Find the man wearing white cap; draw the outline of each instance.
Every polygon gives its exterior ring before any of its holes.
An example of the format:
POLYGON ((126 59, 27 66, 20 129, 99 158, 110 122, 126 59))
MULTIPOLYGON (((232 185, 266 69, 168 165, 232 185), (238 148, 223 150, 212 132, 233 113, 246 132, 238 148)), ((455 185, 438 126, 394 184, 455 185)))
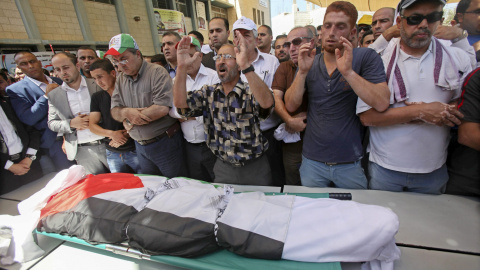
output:
MULTIPOLYGON (((456 101, 461 96, 461 86, 464 79, 472 69, 470 57, 461 49, 441 44, 438 39, 432 36, 441 24, 445 0, 403 0, 399 5, 400 16, 396 20, 401 39, 395 40, 392 49, 387 49, 382 56, 390 92, 390 106, 386 111, 380 112, 373 109, 360 99, 357 104, 357 113, 365 126, 370 126, 369 165, 370 178, 369 188, 392 191, 408 191, 424 193, 439 194, 444 193, 448 177, 446 163, 448 140, 450 127, 459 124, 463 115, 457 110, 456 101)), ((463 42, 467 42, 465 37, 463 42)))
MULTIPOLYGON (((273 135, 275 130, 281 122, 280 116, 273 112, 267 119, 260 122, 260 127, 264 136, 266 137, 269 143, 269 147, 266 153, 272 172, 272 177, 275 185, 283 185, 285 177, 284 172, 281 148, 281 143, 275 139, 273 135)), ((272 84, 274 75, 279 65, 279 61, 275 56, 261 52, 254 46, 247 46, 248 61, 253 67, 255 72, 264 82, 270 89, 272 84)), ((234 40, 234 45, 239 46, 238 42, 237 33, 240 32, 246 40, 253 40, 254 45, 258 34, 256 24, 251 20, 243 16, 233 24, 234 40)), ((248 82, 246 76, 242 73, 241 78, 242 80, 248 82)))
POLYGON ((127 34, 119 34, 111 39, 106 55, 112 55, 114 64, 123 72, 117 78, 115 89, 112 95, 111 106, 112 117, 119 122, 123 122, 130 135, 135 141, 138 158, 142 173, 174 177, 179 175, 182 163, 182 138, 178 121, 169 116, 168 113, 173 101, 172 90, 172 81, 165 68, 144 61, 138 46, 133 37, 127 34))

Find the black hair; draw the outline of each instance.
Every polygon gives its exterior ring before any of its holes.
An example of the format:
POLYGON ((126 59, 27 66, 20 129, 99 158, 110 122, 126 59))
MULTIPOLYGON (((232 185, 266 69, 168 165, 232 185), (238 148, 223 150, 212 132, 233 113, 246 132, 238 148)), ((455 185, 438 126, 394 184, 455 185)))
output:
POLYGON ((164 66, 168 63, 167 62, 164 55, 162 54, 156 54, 151 57, 151 63, 159 63, 163 66, 164 66))
POLYGON ((360 41, 360 45, 361 43, 363 46, 364 40, 364 38, 369 35, 373 35, 373 31, 372 30, 368 30, 364 32, 362 37, 360 41))
POLYGON ((58 52, 60 53, 56 53, 52 58, 52 59, 58 55, 64 55, 68 57, 72 62, 75 66, 77 63, 77 58, 74 54, 66 52, 58 52))
POLYGON ((196 36, 198 40, 202 43, 204 42, 204 37, 200 32, 193 30, 192 32, 191 30, 188 34, 188 35, 192 34, 196 36))
POLYGON ((78 53, 78 51, 81 50, 90 50, 94 53, 95 57, 99 58, 98 57, 96 53, 95 49, 92 48, 88 46, 82 46, 78 48, 77 51, 77 55, 78 53))
POLYGON ((218 19, 223 20, 226 30, 227 31, 229 31, 229 23, 228 19, 220 17, 213 17, 215 18, 211 18, 210 22, 215 19, 218 19))
POLYGON ((97 69, 101 69, 109 73, 115 69, 113 65, 110 60, 106 59, 101 59, 96 61, 90 65, 90 72, 97 69))
POLYGON ((469 7, 471 3, 471 0, 461 0, 458 4, 456 9, 456 13, 465 13, 469 7))
POLYGON ((322 26, 323 25, 318 25, 316 29, 318 30, 316 31, 321 30, 322 26))
POLYGON ((267 25, 262 25, 258 28, 262 27, 266 27, 267 29, 268 34, 271 36, 273 35, 273 33, 271 27, 267 25))
POLYGON ((181 36, 176 32, 170 31, 165 32, 162 36, 162 38, 166 36, 175 36, 179 42, 181 40, 181 36))

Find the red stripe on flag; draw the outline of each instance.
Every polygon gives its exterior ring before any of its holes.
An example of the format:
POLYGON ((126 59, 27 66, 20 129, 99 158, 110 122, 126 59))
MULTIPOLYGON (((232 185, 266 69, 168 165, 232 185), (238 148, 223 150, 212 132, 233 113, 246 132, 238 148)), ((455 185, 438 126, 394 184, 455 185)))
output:
POLYGON ((89 175, 84 179, 78 182, 74 185, 53 196, 47 204, 41 211, 41 219, 49 215, 65 211, 70 209, 77 205, 81 201, 96 195, 108 192, 124 189, 142 188, 144 186, 140 178, 131 174, 125 173, 108 173, 110 174, 93 175, 89 175))

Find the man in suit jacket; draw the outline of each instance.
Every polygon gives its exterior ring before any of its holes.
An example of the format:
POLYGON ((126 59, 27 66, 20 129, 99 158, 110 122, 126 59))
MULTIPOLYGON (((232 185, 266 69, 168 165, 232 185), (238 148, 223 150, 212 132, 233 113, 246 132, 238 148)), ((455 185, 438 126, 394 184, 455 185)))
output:
POLYGON ((33 127, 41 132, 41 138, 40 151, 42 155, 40 158, 40 163, 45 174, 67 168, 75 164, 67 159, 61 148, 62 141, 57 139, 57 133, 50 130, 47 126, 48 104, 47 93, 63 83, 59 78, 44 76, 42 69, 42 64, 32 53, 24 51, 15 54, 14 58, 17 65, 25 74, 25 79, 18 82, 7 87, 6 91, 12 105, 20 121, 29 126, 33 127))
POLYGON ((49 101, 48 126, 52 131, 64 134, 66 155, 69 160, 76 160, 78 164, 84 166, 87 172, 93 174, 105 173, 109 172, 106 156, 106 148, 103 142, 104 137, 92 133, 89 129, 89 116, 91 95, 96 92, 103 90, 95 84, 94 79, 87 79, 80 75, 76 57, 72 54, 63 52, 57 54, 52 57, 52 64, 57 74, 64 82, 61 86, 54 89, 47 94, 49 101))
POLYGON ((41 169, 38 161, 36 161, 36 154, 40 144, 40 132, 32 127, 25 127, 15 114, 6 97, 0 97, 0 194, 4 194, 32 181, 41 177, 42 175, 41 169))

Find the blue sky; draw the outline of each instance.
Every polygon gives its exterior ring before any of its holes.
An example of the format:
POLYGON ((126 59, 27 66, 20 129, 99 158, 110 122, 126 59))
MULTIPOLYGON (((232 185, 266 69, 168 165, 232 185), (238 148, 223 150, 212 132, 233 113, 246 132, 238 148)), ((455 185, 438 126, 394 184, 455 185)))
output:
MULTIPOLYGON (((271 6, 271 14, 272 18, 279 14, 285 12, 289 12, 289 14, 292 10, 293 1, 291 0, 270 0, 271 6)), ((304 0, 297 0, 297 6, 299 7, 300 11, 306 11, 306 1, 304 0)))

